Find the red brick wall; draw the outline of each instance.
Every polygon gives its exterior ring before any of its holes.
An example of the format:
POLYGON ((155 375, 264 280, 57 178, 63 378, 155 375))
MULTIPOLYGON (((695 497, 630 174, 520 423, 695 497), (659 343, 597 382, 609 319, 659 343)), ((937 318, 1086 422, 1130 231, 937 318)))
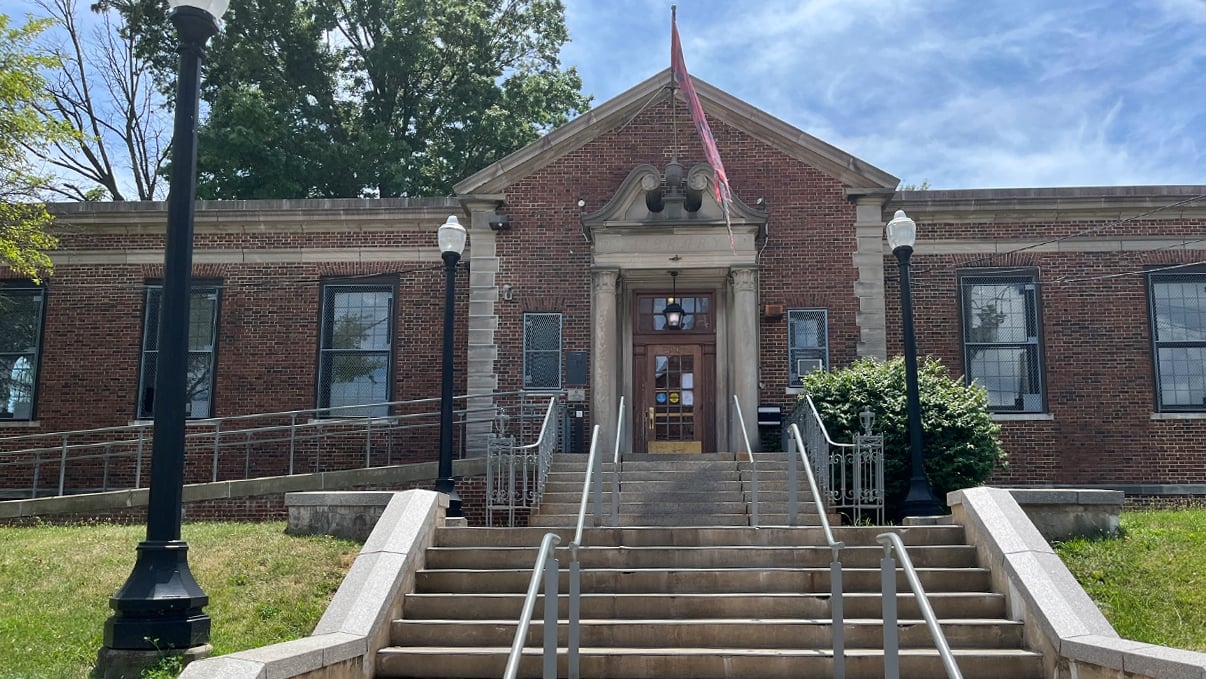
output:
MULTIPOLYGON (((563 350, 590 352, 590 246, 581 233, 580 214, 600 210, 635 166, 646 163, 662 168, 672 158, 674 134, 671 105, 663 101, 506 189, 507 210, 514 226, 496 239, 500 266, 497 283, 514 285, 515 303, 500 301, 495 308, 500 317, 497 333, 499 386, 504 392, 522 387, 522 316, 525 311, 560 311, 564 313, 563 350), (577 208, 577 199, 586 200, 585 208, 577 208)), ((854 319, 858 304, 853 292, 854 206, 845 199, 842 184, 759 140, 716 119, 709 120, 735 195, 752 206, 759 197, 765 199, 771 235, 759 259, 759 304, 782 304, 790 308, 828 308, 832 359, 837 365, 855 358, 858 332, 854 319)), ((763 401, 787 404, 793 400, 784 393, 787 383, 786 318, 762 321, 763 401)), ((679 162, 686 168, 706 161, 689 114, 682 105, 677 107, 679 162)))
MULTIPOLYGON (((1196 262, 1201 254, 1167 249, 1145 252, 1021 252, 995 257, 980 255, 924 255, 926 239, 1051 239, 1093 228, 1095 237, 1138 235, 1162 238, 1199 235, 1203 225, 1180 220, 1135 222, 1100 230, 1104 222, 943 224, 925 223, 919 214, 909 214, 919 222, 921 255, 913 255, 912 286, 919 354, 937 356, 957 375, 964 374, 957 273, 1006 269, 1038 270, 1046 408, 1053 420, 1003 421, 1002 441, 1009 454, 1009 466, 994 475, 992 482, 1054 484, 1200 483, 1206 474, 1206 420, 1154 420, 1154 382, 1146 276, 1130 274, 1152 266, 1196 262)), ((888 355, 902 353, 897 262, 891 255, 885 259, 888 355)))

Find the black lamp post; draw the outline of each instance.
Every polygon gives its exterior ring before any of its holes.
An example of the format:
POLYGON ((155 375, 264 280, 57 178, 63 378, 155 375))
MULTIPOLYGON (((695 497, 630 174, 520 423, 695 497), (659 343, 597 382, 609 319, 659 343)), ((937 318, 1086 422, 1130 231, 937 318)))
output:
POLYGON ((905 516, 934 516, 946 514, 934 493, 926 476, 921 419, 915 337, 910 282, 910 261, 916 236, 916 223, 899 209, 886 227, 888 242, 899 263, 902 317, 906 374, 908 426, 910 436, 911 470, 909 489, 902 508, 905 516))
POLYGON ((188 544, 181 539, 181 521, 187 391, 189 314, 194 215, 197 122, 201 64, 205 44, 219 29, 219 20, 229 0, 170 0, 171 20, 178 32, 180 58, 172 146, 172 170, 168 203, 164 275, 159 330, 154 409, 154 432, 148 505, 146 539, 138 545, 136 563, 127 581, 109 601, 114 613, 105 623, 104 647, 112 651, 139 651, 186 650, 208 645, 211 619, 202 611, 209 599, 190 573, 187 558, 188 544))
POLYGON ((438 241, 446 271, 446 278, 440 432, 440 445, 436 491, 449 495, 448 517, 463 517, 461 500, 455 490, 455 480, 452 474, 453 379, 453 346, 455 291, 455 270, 466 243, 467 232, 455 216, 449 216, 447 220, 438 230, 438 241))

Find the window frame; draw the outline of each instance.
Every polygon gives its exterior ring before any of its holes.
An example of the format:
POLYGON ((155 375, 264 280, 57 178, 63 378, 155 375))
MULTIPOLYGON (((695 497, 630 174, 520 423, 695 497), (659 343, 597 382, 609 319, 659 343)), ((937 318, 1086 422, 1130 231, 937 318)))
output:
POLYGON ((337 406, 330 406, 332 379, 324 380, 326 357, 338 354, 347 355, 358 354, 385 355, 385 402, 392 402, 394 393, 395 357, 398 332, 396 325, 398 321, 397 309, 398 283, 396 277, 378 277, 360 278, 332 278, 320 280, 318 311, 319 316, 315 370, 315 417, 319 419, 349 419, 388 416, 388 407, 370 412, 363 412, 363 405, 346 404, 337 406), (336 293, 341 288, 362 291, 384 291, 389 293, 387 315, 387 341, 385 349, 336 349, 328 346, 328 322, 334 318, 334 308, 328 313, 328 303, 334 299, 328 295, 336 293), (333 414, 330 408, 339 408, 333 414))
MULTIPOLYGON (((211 340, 209 351, 209 411, 205 416, 193 415, 191 411, 191 401, 186 400, 186 406, 190 408, 186 415, 187 420, 203 420, 215 417, 219 335, 221 322, 221 301, 222 281, 218 279, 193 279, 190 288, 190 316, 192 311, 193 298, 208 290, 205 294, 212 294, 214 303, 211 321, 211 340)), ((139 356, 138 388, 135 403, 135 420, 150 420, 154 418, 153 401, 150 408, 144 410, 148 358, 149 353, 158 354, 157 340, 155 349, 147 349, 149 336, 148 317, 151 308, 150 297, 152 290, 157 290, 162 297, 163 280, 149 280, 144 283, 141 344, 139 356)), ((153 330, 157 334, 161 316, 156 318, 153 330)), ((187 352, 188 356, 203 352, 193 350, 190 346, 187 352)), ((162 314, 162 302, 158 312, 162 314)))
POLYGON ((1199 267, 1181 269, 1171 272, 1160 270, 1151 271, 1146 274, 1151 357, 1152 365, 1153 407, 1157 413, 1183 413, 1206 412, 1206 396, 1201 404, 1182 405, 1178 404, 1165 404, 1163 397, 1163 385, 1160 356, 1160 348, 1187 348, 1206 347, 1206 339, 1200 341, 1184 340, 1160 340, 1156 301, 1156 288, 1162 282, 1193 282, 1206 287, 1206 271, 1199 267))
POLYGON ((821 369, 829 372, 830 366, 828 308, 798 308, 787 310, 786 315, 787 345, 786 353, 788 372, 788 388, 802 388, 804 375, 798 372, 798 359, 810 357, 798 357, 795 352, 799 351, 811 353, 822 354, 816 357, 822 361, 821 369), (806 314, 819 314, 821 326, 818 330, 818 337, 824 337, 824 345, 797 347, 794 343, 796 323, 808 320, 806 314))
MULTIPOLYGON (((990 399, 987 410, 994 414, 1038 414, 1047 412, 1047 392, 1045 352, 1043 346, 1043 316, 1041 295, 1039 289, 1039 273, 1037 269, 1020 270, 1015 268, 1007 270, 992 269, 960 271, 957 278, 957 299, 961 328, 961 348, 964 371, 964 382, 969 385, 976 383, 977 377, 973 373, 973 347, 998 348, 1016 347, 1023 350, 1034 359, 1034 380, 1037 391, 1020 394, 1013 407, 992 404, 990 399), (976 285, 1021 285, 1027 335, 1026 341, 994 342, 975 341, 969 336, 972 329, 969 287, 976 285), (1027 397, 1032 395, 1036 397, 1029 404, 1027 397)), ((987 388, 982 381, 979 386, 987 388)))
POLYGON ((523 312, 523 333, 522 342, 523 364, 521 378, 523 391, 558 391, 562 389, 564 382, 563 376, 564 366, 564 314, 560 312, 523 312), (543 317, 556 317, 557 323, 557 347, 555 351, 557 359, 556 385, 545 385, 529 386, 529 355, 533 353, 550 354, 555 350, 547 349, 538 350, 529 348, 528 338, 529 318, 538 316, 543 317))
MULTIPOLYGON (((37 297, 39 304, 36 334, 33 345, 33 357, 30 361, 32 373, 30 384, 29 410, 28 417, 15 417, 16 413, 8 407, 11 402, 11 393, 8 401, 4 405, 3 411, 8 416, 0 418, 0 422, 35 422, 38 417, 38 403, 41 361, 43 355, 47 309, 48 289, 44 284, 39 284, 27 279, 10 279, 0 281, 0 297, 19 296, 37 297)), ((4 352, 4 355, 15 355, 19 358, 26 356, 30 352, 4 352)))

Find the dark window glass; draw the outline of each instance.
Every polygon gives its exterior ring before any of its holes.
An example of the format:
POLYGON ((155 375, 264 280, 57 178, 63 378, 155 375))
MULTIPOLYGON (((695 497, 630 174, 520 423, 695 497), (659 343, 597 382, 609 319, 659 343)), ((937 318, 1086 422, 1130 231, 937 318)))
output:
POLYGON ((1157 408, 1162 411, 1206 411, 1206 274, 1152 274, 1149 287, 1150 291, 1157 387, 1157 408))
POLYGON ((552 390, 561 388, 562 313, 524 313, 524 360, 523 385, 525 390, 552 390))
POLYGON ((45 296, 42 288, 27 282, 14 282, 0 286, 0 420, 32 420, 35 415, 35 396, 45 296))
POLYGON ((812 370, 828 370, 827 309, 804 309, 788 311, 788 350, 789 386, 798 387, 802 384, 802 377, 812 370))
MULTIPOLYGON (((186 417, 194 419, 211 417, 213 413, 214 369, 216 356, 215 345, 218 316, 219 285, 211 283, 195 283, 190 294, 188 373, 186 379, 186 417)), ((162 285, 147 285, 143 337, 143 345, 137 418, 148 419, 153 417, 154 396, 156 383, 160 316, 162 303, 162 285)))
POLYGON ((356 285, 332 283, 323 287, 322 331, 319 364, 318 408, 332 409, 323 415, 334 417, 360 417, 386 415, 389 408, 383 404, 389 401, 390 359, 392 354, 393 286, 388 284, 370 285, 356 285))
POLYGON ((997 412, 1043 412, 1042 366, 1039 345, 1039 316, 1035 276, 965 276, 960 279, 964 337, 965 375, 968 382, 976 382, 987 389, 990 410, 997 412))

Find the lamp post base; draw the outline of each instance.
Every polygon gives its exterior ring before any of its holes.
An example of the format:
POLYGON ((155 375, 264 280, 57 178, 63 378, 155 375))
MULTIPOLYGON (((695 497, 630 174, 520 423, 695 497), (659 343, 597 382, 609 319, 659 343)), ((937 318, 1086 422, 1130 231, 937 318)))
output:
POLYGON ((213 646, 207 643, 186 649, 146 651, 142 650, 112 649, 104 646, 98 651, 96 670, 92 676, 96 679, 126 679, 142 676, 144 672, 167 658, 180 657, 181 668, 194 661, 209 657, 213 650, 213 646))
POLYGON ((149 540, 138 544, 136 564, 123 587, 109 601, 114 613, 106 622, 104 630, 104 647, 113 651, 163 651, 195 648, 207 644, 212 620, 202 610, 208 603, 208 597, 194 579, 187 562, 187 543, 180 540, 159 541, 149 540))
POLYGON ((448 495, 449 501, 449 505, 446 514, 446 518, 463 518, 462 500, 455 488, 455 479, 451 478, 445 479, 438 479, 435 486, 435 491, 448 495))
POLYGON ((911 479, 908 493, 901 507, 901 518, 914 517, 942 516, 948 513, 946 509, 935 495, 927 479, 923 477, 911 479))

